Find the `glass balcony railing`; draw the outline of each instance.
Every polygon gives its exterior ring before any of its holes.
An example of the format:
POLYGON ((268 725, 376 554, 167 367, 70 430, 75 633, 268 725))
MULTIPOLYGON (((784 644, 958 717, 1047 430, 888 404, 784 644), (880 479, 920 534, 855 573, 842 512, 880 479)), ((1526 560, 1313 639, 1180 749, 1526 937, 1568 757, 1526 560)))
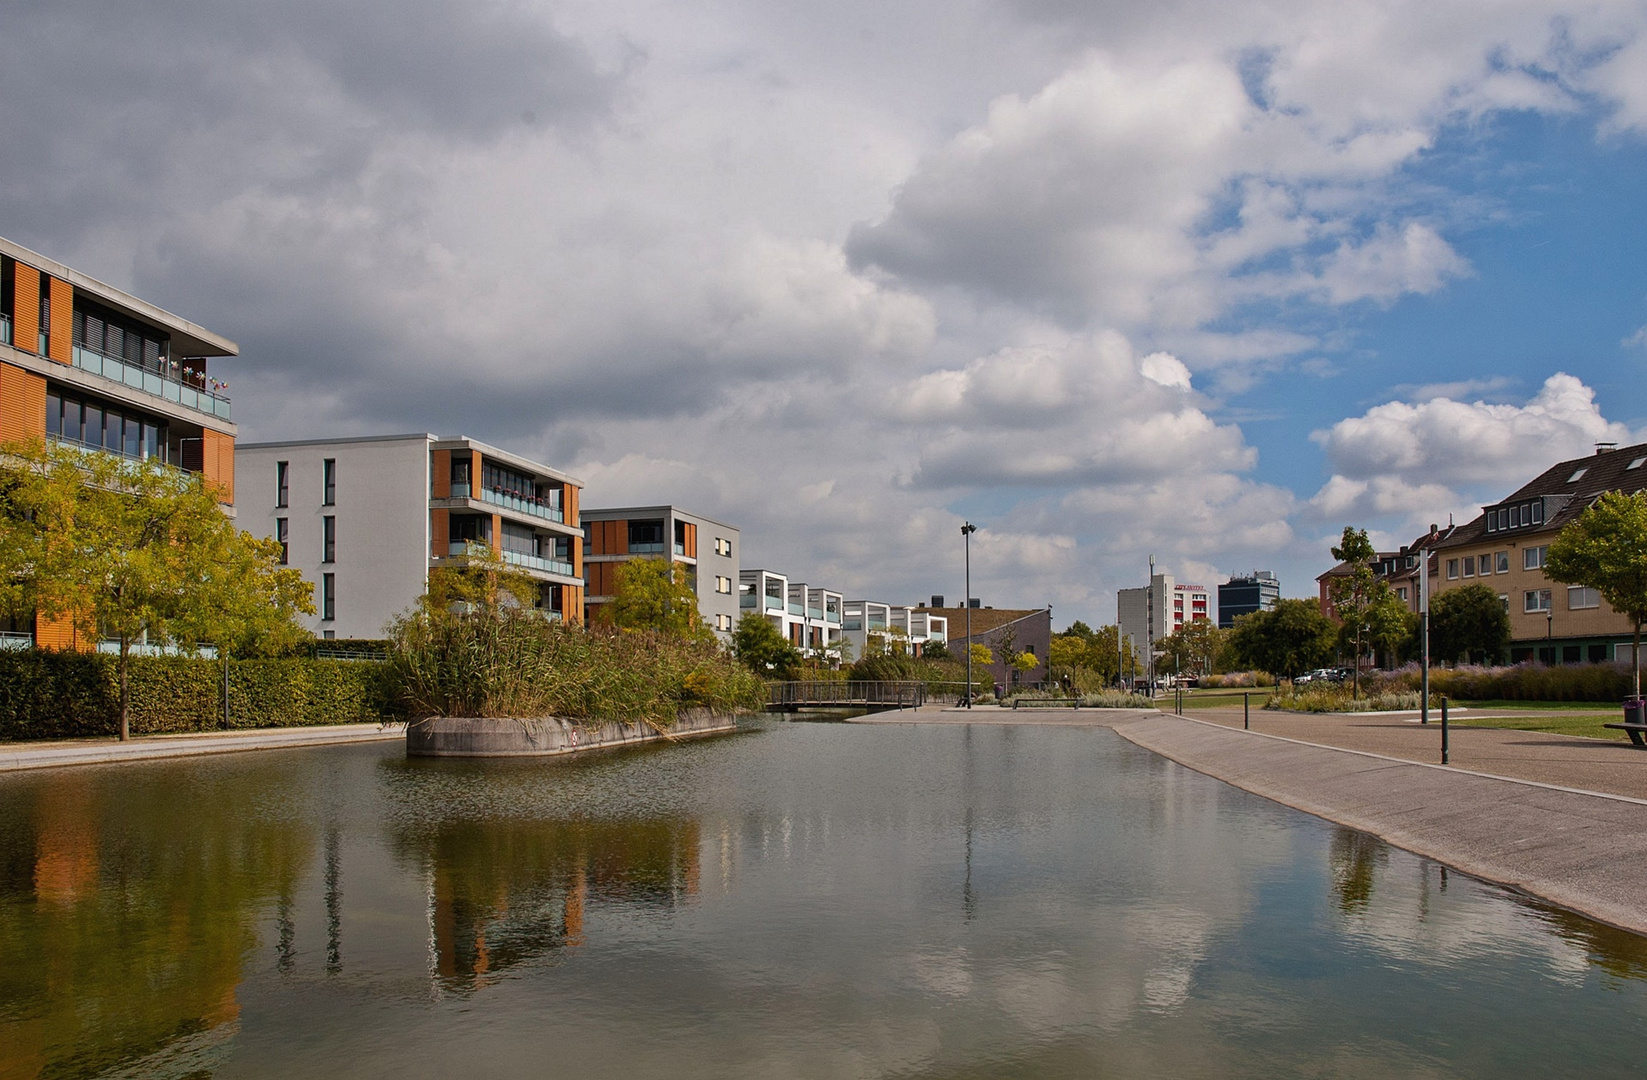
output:
POLYGON ((504 549, 502 553, 505 562, 514 565, 549 573, 572 576, 573 572, 572 562, 504 549))
POLYGON ((160 398, 228 420, 232 419, 230 399, 219 392, 204 385, 205 380, 168 361, 140 362, 110 357, 77 345, 72 348, 73 365, 81 369, 160 398))
MULTIPOLYGON (((519 493, 498 488, 481 488, 479 492, 479 500, 558 523, 564 523, 564 514, 561 508, 552 505, 540 497, 528 497, 519 493)), ((453 497, 468 497, 456 494, 455 484, 453 497)))
POLYGON ((826 612, 825 617, 825 622, 838 625, 842 623, 842 618, 840 614, 836 612, 826 612))
POLYGON ((822 620, 823 616, 823 612, 821 608, 812 607, 808 607, 805 612, 809 618, 822 620))
POLYGON ((792 602, 787 604, 788 613, 792 615, 800 615, 804 614, 804 609, 802 604, 792 602))
POLYGON ((661 542, 629 542, 628 547, 628 552, 634 554, 663 554, 665 545, 661 542))
POLYGON ((32 634, 25 632, 5 631, 0 633, 0 650, 28 649, 34 647, 35 642, 32 634))
POLYGON ((757 606, 755 597, 751 595, 744 595, 740 597, 739 605, 741 608, 753 609, 757 606))
POLYGON ((687 553, 685 544, 681 542, 676 542, 674 545, 674 554, 685 557, 687 553))
POLYGON ((12 323, 10 318, 0 314, 0 343, 8 344, 12 344, 12 323))

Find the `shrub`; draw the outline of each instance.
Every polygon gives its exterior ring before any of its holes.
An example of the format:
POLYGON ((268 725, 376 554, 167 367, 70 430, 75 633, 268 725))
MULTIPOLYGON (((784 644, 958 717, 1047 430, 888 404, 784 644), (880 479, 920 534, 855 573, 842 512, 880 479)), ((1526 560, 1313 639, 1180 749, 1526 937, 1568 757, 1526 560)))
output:
POLYGON ((1198 685, 1203 688, 1260 688, 1274 686, 1276 681, 1274 675, 1263 671, 1250 670, 1246 671, 1205 675, 1200 678, 1198 685))
POLYGON ((643 630, 586 629, 549 621, 521 609, 497 608, 462 614, 417 612, 399 619, 392 628, 391 647, 385 664, 386 692, 393 709, 402 717, 455 716, 532 718, 550 716, 589 721, 644 721, 660 726, 672 725, 682 709, 702 706, 726 713, 761 707, 766 696, 762 682, 711 641, 643 630))
MULTIPOLYGON (((0 740, 109 736, 117 733, 119 701, 116 658, 103 654, 33 650, 0 653, 0 740)), ((289 657, 276 659, 230 660, 230 721, 231 728, 298 726, 381 721, 385 716, 380 664, 289 657)), ((133 733, 157 734, 223 730, 223 664, 216 660, 182 656, 136 657, 130 659, 130 727, 133 733)))
MULTIPOLYGON (((1432 668, 1430 682, 1431 694, 1464 700, 1494 700, 1611 702, 1623 700, 1632 693, 1632 676, 1628 663, 1595 663, 1552 665, 1527 663, 1511 666, 1462 666, 1454 668, 1432 668)), ((1416 664, 1380 676, 1380 685, 1418 691, 1422 674, 1416 664)))
POLYGON ((1106 690, 1093 693, 1082 694, 1079 705, 1084 708, 1125 708, 1150 709, 1155 707, 1155 703, 1146 695, 1112 690, 1106 690))

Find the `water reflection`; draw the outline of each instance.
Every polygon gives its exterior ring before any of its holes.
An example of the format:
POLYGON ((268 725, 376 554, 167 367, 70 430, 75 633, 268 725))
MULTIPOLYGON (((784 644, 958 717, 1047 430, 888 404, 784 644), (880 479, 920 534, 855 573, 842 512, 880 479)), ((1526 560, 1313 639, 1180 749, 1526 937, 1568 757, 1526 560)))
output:
POLYGON ((1647 1055, 1647 1033, 1613 1029, 1615 1015, 1647 1012, 1647 942, 1471 880, 1433 863, 1233 790, 1096 731, 786 724, 746 737, 555 764, 406 762, 392 747, 341 748, 0 780, 0 1076, 386 1076, 541 1075, 549 1051, 558 1073, 594 1076, 1041 1076, 1498 1075, 1566 1071, 1625 1074, 1647 1055))
POLYGON ((665 911, 692 900, 699 893, 701 830, 696 821, 589 822, 585 821, 515 822, 456 822, 432 832, 413 830, 394 836, 395 853, 401 860, 427 869, 430 883, 429 909, 432 967, 445 989, 472 990, 491 984, 502 971, 555 949, 582 945, 586 915, 597 905, 665 911))
MULTIPOLYGON (((149 1075, 184 1074, 209 1062, 234 1031, 245 956, 256 940, 251 917, 260 905, 290 886, 310 853, 307 831, 280 820, 215 811, 212 785, 173 774, 66 770, 0 784, 0 999, 4 1054, 0 1056, 0 1073, 7 1076, 94 1075, 140 1064, 149 1075)), ((246 778, 241 797, 271 796, 279 780, 246 778)))

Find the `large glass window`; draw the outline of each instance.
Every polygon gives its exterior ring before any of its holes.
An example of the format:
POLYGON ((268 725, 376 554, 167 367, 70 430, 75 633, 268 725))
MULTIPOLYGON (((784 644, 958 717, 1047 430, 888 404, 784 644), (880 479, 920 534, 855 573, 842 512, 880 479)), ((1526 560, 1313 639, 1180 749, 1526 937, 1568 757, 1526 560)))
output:
POLYGON ((52 438, 138 459, 160 458, 166 441, 166 426, 151 418, 85 400, 54 389, 48 392, 46 399, 46 434, 52 438))
POLYGON ((336 520, 335 516, 328 515, 323 517, 323 534, 322 561, 328 563, 335 562, 336 534, 336 520))
POLYGON ((322 578, 322 587, 321 618, 325 621, 335 621, 336 590, 334 573, 323 573, 322 578))
POLYGON ((289 466, 288 461, 277 461, 276 466, 276 508, 284 508, 288 506, 289 490, 288 484, 289 466))
POLYGON ((323 459, 323 505, 335 505, 336 499, 336 476, 337 472, 335 459, 323 459))
POLYGON ((289 561, 289 551, 288 518, 276 518, 276 539, 280 546, 280 553, 279 564, 287 565, 289 561))
POLYGON ((1535 546, 1524 549, 1524 570, 1540 570, 1544 565, 1548 546, 1535 546))
POLYGON ((1524 594, 1524 611, 1528 613, 1542 613, 1551 611, 1551 590, 1547 589, 1529 590, 1524 594))
POLYGON ((662 553, 664 549, 664 522, 660 520, 633 520, 628 523, 628 550, 633 553, 662 553))

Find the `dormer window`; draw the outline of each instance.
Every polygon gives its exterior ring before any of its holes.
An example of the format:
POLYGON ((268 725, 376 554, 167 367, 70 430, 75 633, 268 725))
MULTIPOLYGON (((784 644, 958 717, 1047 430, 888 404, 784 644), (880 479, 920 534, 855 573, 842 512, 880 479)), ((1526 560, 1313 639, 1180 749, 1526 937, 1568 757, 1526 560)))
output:
POLYGON ((1579 467, 1569 478, 1569 483, 1575 482, 1581 479, 1587 472, 1587 467, 1579 467))
POLYGON ((1631 470, 1639 469, 1644 463, 1647 463, 1647 456, 1642 456, 1634 459, 1627 464, 1626 469, 1631 470))

